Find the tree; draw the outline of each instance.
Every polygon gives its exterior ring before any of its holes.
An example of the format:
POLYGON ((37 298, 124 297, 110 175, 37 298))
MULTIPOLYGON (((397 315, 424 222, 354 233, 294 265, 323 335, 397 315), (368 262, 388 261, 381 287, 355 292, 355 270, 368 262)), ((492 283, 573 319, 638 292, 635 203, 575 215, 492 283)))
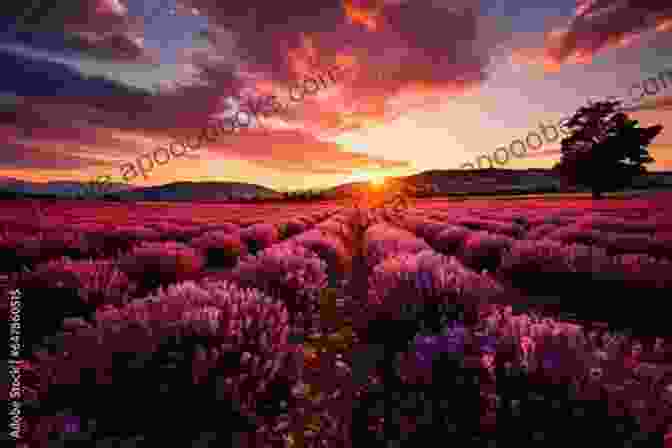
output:
POLYGON ((655 162, 648 152, 647 146, 664 128, 660 125, 644 128, 639 127, 638 121, 629 119, 627 115, 617 110, 622 101, 604 101, 581 107, 567 123, 566 127, 572 129, 572 134, 561 142, 562 159, 554 168, 561 176, 565 184, 583 185, 591 188, 594 199, 602 199, 602 193, 627 186, 634 176, 646 173, 646 169, 642 164, 655 162))

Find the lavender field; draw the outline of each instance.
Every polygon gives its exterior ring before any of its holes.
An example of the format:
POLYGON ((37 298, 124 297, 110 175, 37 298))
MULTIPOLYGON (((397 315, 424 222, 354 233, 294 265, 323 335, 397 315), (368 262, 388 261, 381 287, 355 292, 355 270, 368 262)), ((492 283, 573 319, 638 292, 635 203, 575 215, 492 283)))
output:
POLYGON ((517 0, 246 0, 28 0, 0 2, 0 310, 7 324, 6 368, 7 438, 20 448, 84 447, 343 448, 482 448, 545 447, 672 448, 672 138, 672 8, 669 1, 555 0, 540 2, 517 0))
POLYGON ((350 207, 332 202, 305 204, 180 204, 12 201, 2 202, 0 251, 3 309, 8 312, 8 291, 21 291, 22 382, 27 446, 51 446, 73 415, 93 440, 124 440, 145 446, 162 440, 188 447, 192 441, 222 441, 243 446, 385 446, 385 440, 417 441, 446 428, 473 445, 513 442, 532 444, 565 439, 559 422, 587 422, 600 440, 631 440, 659 447, 672 420, 672 357, 667 307, 672 289, 672 195, 661 193, 637 199, 474 201, 418 200, 408 209, 350 207), (559 400, 578 412, 567 417, 550 404, 559 400))

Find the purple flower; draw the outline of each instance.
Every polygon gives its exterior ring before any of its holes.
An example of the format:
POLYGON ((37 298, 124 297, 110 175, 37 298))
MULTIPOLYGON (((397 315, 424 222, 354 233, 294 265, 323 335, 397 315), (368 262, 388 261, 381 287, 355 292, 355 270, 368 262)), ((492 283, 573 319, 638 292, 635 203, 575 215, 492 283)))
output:
POLYGON ((132 280, 137 281, 149 288, 153 288, 162 283, 167 284, 190 279, 195 276, 204 266, 203 256, 195 249, 184 244, 172 241, 164 242, 144 242, 139 246, 135 247, 127 254, 121 258, 120 269, 132 280))
POLYGON ((327 286, 326 263, 322 260, 312 251, 288 239, 288 241, 274 245, 260 252, 255 256, 249 256, 240 261, 231 273, 231 279, 243 287, 252 287, 261 289, 271 296, 281 299, 288 307, 293 318, 297 313, 312 312, 319 306, 319 291, 327 286))
POLYGON ((422 289, 430 292, 433 286, 432 283, 432 273, 428 271, 421 271, 419 272, 418 273, 418 277, 417 277, 419 285, 419 289, 422 289))
POLYGON ((555 368, 559 366, 560 358, 558 354, 556 353, 550 352, 552 353, 546 353, 542 358, 542 365, 544 369, 551 369, 555 368))
POLYGON ((431 368, 433 360, 438 358, 441 353, 459 353, 463 352, 464 346, 464 334, 460 334, 459 331, 451 334, 428 336, 416 336, 412 344, 412 349, 415 353, 416 360, 422 368, 431 368))
POLYGON ((496 336, 487 335, 479 337, 479 346, 482 351, 496 352, 497 340, 496 336))
POLYGON ((411 233, 387 224, 377 224, 368 228, 366 232, 367 265, 372 268, 390 257, 402 254, 415 254, 425 250, 431 250, 425 241, 418 238, 411 234, 411 233))
POLYGON ((53 354, 44 354, 39 363, 39 375, 46 380, 45 391, 52 392, 52 384, 71 384, 76 393, 86 395, 91 389, 81 389, 81 371, 86 370, 93 372, 100 391, 117 405, 132 398, 137 399, 144 412, 163 412, 167 404, 153 401, 160 384, 165 381, 188 393, 197 391, 196 384, 208 385, 208 378, 218 378, 221 394, 236 402, 243 413, 253 413, 269 384, 276 380, 294 382, 283 377, 281 371, 292 365, 286 350, 290 329, 285 306, 255 289, 242 289, 228 282, 186 282, 159 289, 156 294, 140 300, 135 300, 123 306, 97 310, 94 325, 75 329, 61 339, 62 350, 53 354), (163 367, 166 363, 187 375, 170 376, 163 367), (128 362, 114 362, 121 352, 128 362), (124 379, 132 377, 134 382, 131 387, 124 379))
POLYGON ((68 432, 79 432, 79 417, 73 416, 66 416, 64 420, 65 420, 65 431, 68 432))
POLYGON ((472 231, 464 227, 451 225, 446 225, 442 231, 436 236, 432 242, 435 249, 441 252, 451 254, 457 251, 472 231))
POLYGON ((461 257, 467 266, 471 267, 479 271, 486 269, 493 271, 499 266, 503 254, 514 244, 515 240, 509 237, 484 231, 473 232, 467 237, 462 246, 460 251, 461 257))
POLYGON ((342 241, 336 236, 328 232, 315 229, 302 233, 292 238, 292 241, 299 245, 303 246, 312 251, 326 263, 330 273, 340 273, 344 272, 349 261, 348 252, 342 241))
POLYGON ((431 250, 424 250, 416 254, 402 253, 389 257, 375 267, 372 274, 369 278, 369 299, 371 304, 382 304, 398 309, 403 304, 417 303, 421 304, 429 298, 441 297, 443 303, 476 303, 484 301, 501 292, 502 288, 497 281, 488 276, 479 274, 461 264, 456 258, 443 256, 431 250))

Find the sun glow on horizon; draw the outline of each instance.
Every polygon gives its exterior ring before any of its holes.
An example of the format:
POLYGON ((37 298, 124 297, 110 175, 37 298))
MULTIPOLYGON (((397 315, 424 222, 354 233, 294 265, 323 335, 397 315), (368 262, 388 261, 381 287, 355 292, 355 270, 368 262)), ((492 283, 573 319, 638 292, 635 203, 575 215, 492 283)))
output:
POLYGON ((354 170, 344 181, 344 183, 368 183, 373 186, 378 187, 382 187, 385 183, 386 176, 383 175, 379 172, 372 172, 372 170, 363 169, 359 170, 354 170))
POLYGON ((381 187, 385 185, 385 177, 376 177, 378 178, 374 178, 370 181, 373 186, 377 187, 381 187))

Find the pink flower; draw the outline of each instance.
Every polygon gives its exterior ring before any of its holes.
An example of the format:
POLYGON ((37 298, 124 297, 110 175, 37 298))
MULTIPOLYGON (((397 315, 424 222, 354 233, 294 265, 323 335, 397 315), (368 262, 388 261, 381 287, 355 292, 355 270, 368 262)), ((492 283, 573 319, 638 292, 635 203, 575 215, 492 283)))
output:
MULTIPOLYGON (((99 306, 103 304, 113 304, 118 305, 126 303, 135 290, 135 286, 119 268, 116 262, 112 260, 90 260, 72 261, 64 258, 60 260, 52 260, 37 267, 34 274, 35 281, 45 280, 47 283, 51 281, 58 282, 59 278, 64 279, 71 278, 76 279, 76 284, 70 285, 76 288, 81 299, 85 303, 95 306, 99 306)), ((54 282, 53 287, 58 287, 54 282)))
POLYGON ((327 286, 326 263, 319 258, 314 252, 290 240, 273 246, 260 252, 255 256, 249 256, 240 261, 231 274, 232 280, 245 287, 258 287, 267 293, 284 301, 294 318, 295 313, 313 312, 319 304, 319 292, 327 286))
POLYGON ((501 262, 501 258, 505 251, 512 246, 515 240, 509 237, 490 233, 482 231, 472 232, 465 240, 460 251, 460 255, 465 264, 478 270, 488 269, 490 272, 495 271, 501 262))
POLYGON ((566 252, 563 246, 558 242, 546 239, 539 240, 523 240, 513 242, 510 250, 505 252, 502 257, 502 261, 499 269, 503 273, 509 276, 540 272, 570 272, 571 268, 565 257, 566 252))
POLYGON ((322 232, 316 229, 314 229, 296 236, 291 240, 303 246, 317 254, 327 265, 329 272, 333 275, 343 275, 350 264, 351 258, 342 240, 335 236, 326 232, 322 232))
POLYGON ((426 250, 415 254, 404 253, 390 257, 375 267, 370 279, 369 299, 372 304, 379 304, 388 303, 397 309, 404 305, 422 304, 423 300, 430 298, 447 303, 457 301, 456 303, 483 302, 502 291, 502 287, 493 279, 485 275, 480 275, 464 266, 454 257, 445 257, 430 250, 426 250))
POLYGON ((578 225, 571 225, 566 227, 562 227, 546 235, 546 238, 557 240, 567 243, 573 243, 592 244, 599 239, 600 233, 597 231, 579 227, 578 225))
POLYGON ((472 231, 463 226, 446 225, 442 231, 436 236, 433 242, 433 246, 436 250, 446 254, 456 254, 463 245, 472 231))
POLYGON ((172 283, 192 278, 200 272, 204 265, 204 260, 197 250, 182 243, 170 241, 166 242, 144 242, 139 246, 135 247, 127 254, 121 258, 120 267, 130 278, 140 282, 150 289, 162 284, 172 283))
POLYGON ((271 224, 254 224, 241 230, 239 234, 241 239, 249 245, 249 250, 253 255, 258 250, 262 250, 267 248, 279 241, 279 233, 277 228, 271 224))
POLYGON ((411 254, 426 250, 431 250, 430 246, 424 241, 401 229, 385 224, 377 224, 368 228, 365 235, 366 243, 367 263, 370 269, 387 258, 402 253, 411 254))
POLYGON ((525 356, 527 356, 533 352, 534 352, 535 346, 536 345, 533 340, 533 339, 527 336, 523 336, 521 339, 520 345, 521 349, 525 356))
POLYGON ((558 225, 552 224, 542 224, 542 225, 535 227, 528 232, 526 238, 531 240, 535 240, 540 239, 545 237, 551 233, 559 229, 558 225))
POLYGON ((247 255, 247 247, 241 240, 238 234, 231 234, 224 231, 221 230, 208 232, 201 236, 191 240, 190 245, 201 250, 202 254, 207 258, 207 265, 217 267, 231 267, 237 262, 238 257, 247 255))
POLYGON ((287 311, 283 305, 252 289, 244 290, 226 282, 206 282, 199 285, 192 282, 186 282, 159 289, 155 295, 132 302, 121 308, 112 308, 97 312, 95 326, 76 329, 73 334, 63 339, 63 352, 43 357, 39 364, 40 371, 49 384, 72 384, 76 394, 81 383, 80 376, 83 369, 94 368, 101 392, 111 389, 115 392, 106 394, 107 399, 122 402, 135 399, 148 411, 161 412, 160 405, 151 403, 158 390, 157 380, 166 381, 166 371, 160 368, 163 360, 171 359, 177 368, 185 367, 192 373, 191 378, 181 376, 173 386, 197 393, 194 384, 205 383, 206 378, 222 378, 223 393, 227 399, 235 399, 245 414, 254 414, 257 398, 287 364, 289 355, 280 348, 288 346, 289 327, 287 311), (175 357, 169 341, 181 341, 182 352, 187 357, 175 357), (113 362, 114 354, 127 353, 131 357, 129 362, 113 362), (121 380, 129 377, 135 378, 132 386, 121 380), (141 359, 142 369, 133 368, 141 359), (231 363, 231 357, 239 361, 231 363))

